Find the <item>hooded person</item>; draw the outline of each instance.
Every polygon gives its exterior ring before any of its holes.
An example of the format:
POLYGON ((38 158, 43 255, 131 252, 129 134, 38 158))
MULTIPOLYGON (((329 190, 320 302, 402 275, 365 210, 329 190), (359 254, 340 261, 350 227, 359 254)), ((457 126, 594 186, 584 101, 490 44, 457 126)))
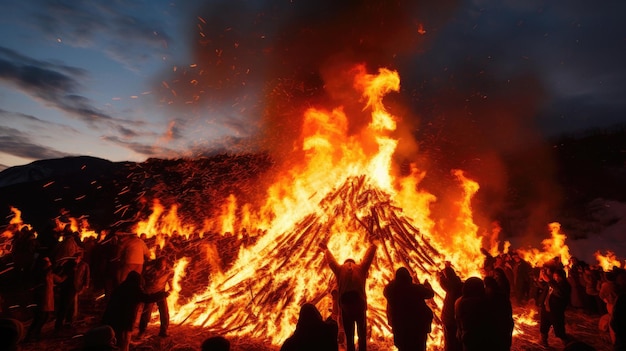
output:
POLYGON ((434 292, 427 279, 424 284, 414 283, 408 269, 404 267, 400 267, 395 273, 395 277, 389 284, 385 286, 383 293, 387 301, 387 312, 388 322, 392 329, 394 337, 394 345, 401 351, 426 351, 427 337, 431 330, 431 325, 433 317, 432 311, 428 306, 424 300, 434 298, 434 292))
POLYGON ((338 351, 338 345, 337 338, 338 334, 338 326, 336 322, 330 318, 324 321, 318 309, 313 304, 307 303, 301 307, 297 324, 294 332, 283 344, 280 351, 338 351))

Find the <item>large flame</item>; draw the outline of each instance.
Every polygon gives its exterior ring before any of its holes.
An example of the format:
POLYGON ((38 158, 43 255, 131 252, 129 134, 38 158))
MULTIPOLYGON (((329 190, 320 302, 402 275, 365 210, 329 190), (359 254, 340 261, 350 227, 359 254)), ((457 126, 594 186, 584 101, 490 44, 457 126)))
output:
MULTIPOLYGON (((371 113, 371 121, 358 133, 347 133, 350 120, 340 105, 331 109, 311 108, 304 113, 300 147, 306 159, 280 175, 268 189, 266 203, 257 211, 247 211, 246 222, 266 232, 253 246, 241 248, 231 269, 225 272, 215 271, 206 289, 182 306, 171 298, 174 322, 198 325, 234 334, 268 338, 276 345, 292 333, 300 306, 306 302, 315 302, 322 311, 328 311, 333 278, 318 247, 319 243, 326 242, 339 261, 362 256, 373 236, 380 238, 381 242, 368 282, 369 300, 369 317, 373 337, 390 336, 385 315, 386 302, 381 292, 399 266, 407 266, 419 281, 429 280, 438 293, 431 306, 438 312, 444 294, 435 276, 448 260, 465 276, 480 274, 482 241, 472 217, 471 200, 480 187, 460 170, 452 171, 459 183, 460 196, 451 218, 437 222, 430 218, 430 205, 437 200, 435 196, 420 188, 420 183, 427 173, 413 164, 409 176, 398 178, 392 174, 392 158, 398 142, 389 135, 396 129, 397 118, 389 113, 382 102, 385 95, 399 90, 400 82, 397 72, 385 69, 370 75, 362 65, 354 69, 354 87, 362 96, 365 110, 371 113), (435 228, 444 228, 446 233, 435 232, 435 228)), ((150 237, 174 232, 189 233, 198 228, 184 228, 175 216, 165 215, 161 204, 155 201, 153 214, 147 221, 138 223, 137 233, 145 233, 150 237)), ((237 201, 231 194, 223 206, 222 226, 213 224, 208 227, 234 232, 243 227, 234 218, 237 201)), ((440 344, 441 328, 435 325, 432 344, 440 344)))
MULTIPOLYGON (((350 118, 342 106, 309 108, 304 114, 298 149, 304 156, 303 162, 293 162, 288 170, 279 173, 272 185, 268 187, 264 204, 256 208, 230 195, 225 198, 221 216, 204 220, 202 227, 186 224, 178 215, 178 206, 174 205, 168 210, 155 198, 151 216, 135 225, 134 232, 153 239, 160 248, 164 247, 168 236, 189 238, 193 235, 218 232, 224 235, 230 233, 242 240, 244 231, 261 233, 253 244, 239 247, 232 265, 223 268, 219 255, 220 248, 213 242, 201 241, 201 256, 180 258, 175 264, 174 288, 168 299, 173 323, 202 326, 223 334, 253 336, 278 345, 293 332, 300 306, 308 301, 315 304, 326 315, 332 303, 329 292, 334 286, 334 279, 318 246, 325 242, 340 263, 347 258, 360 259, 374 237, 380 244, 368 280, 368 316, 372 338, 390 338, 385 312, 386 302, 381 292, 400 266, 406 266, 420 283, 428 279, 437 293, 430 304, 438 317, 445 293, 438 283, 437 274, 447 261, 465 278, 482 275, 482 247, 497 255, 499 226, 495 224, 491 235, 482 236, 474 221, 471 203, 480 186, 461 170, 453 170, 452 174, 458 182, 457 199, 445 218, 432 218, 430 207, 438 198, 420 186, 427 173, 416 164, 411 165, 410 174, 401 177, 393 173, 393 156, 399 141, 391 137, 399 120, 387 111, 383 102, 384 95, 401 89, 398 73, 384 68, 371 75, 362 64, 354 69, 354 88, 362 97, 364 109, 372 118, 360 131, 349 133, 350 118), (187 268, 196 264, 199 259, 209 268, 209 282, 192 296, 181 296, 187 268)), ((543 241, 543 250, 519 250, 522 257, 536 266, 558 257, 566 263, 571 256, 557 222, 550 226, 552 237, 543 241)), ((72 230, 81 232, 83 238, 93 235, 85 218, 69 219, 72 230)), ((433 349, 442 344, 442 327, 436 321, 429 344, 433 349)), ((532 313, 516 316, 516 334, 521 333, 520 325, 534 323, 532 313)), ((21 222, 20 212, 13 208, 14 216, 11 222, 21 222)), ((59 229, 68 224, 57 219, 59 229)), ((9 239, 12 234, 5 232, 2 236, 9 239)))

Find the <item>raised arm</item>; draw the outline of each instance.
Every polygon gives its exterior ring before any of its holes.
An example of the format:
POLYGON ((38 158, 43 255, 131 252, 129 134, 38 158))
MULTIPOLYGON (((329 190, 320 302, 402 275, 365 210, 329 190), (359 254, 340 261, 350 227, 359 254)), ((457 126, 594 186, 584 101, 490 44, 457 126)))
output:
POLYGON ((336 259, 330 251, 325 243, 321 243, 320 245, 319 243, 319 247, 323 249, 325 254, 325 258, 327 263, 333 272, 337 275, 339 274, 340 266, 336 259))
POLYGON ((371 244, 368 248, 364 256, 361 264, 365 271, 369 270, 369 266, 370 267, 372 263, 376 253, 377 247, 375 244, 371 244))

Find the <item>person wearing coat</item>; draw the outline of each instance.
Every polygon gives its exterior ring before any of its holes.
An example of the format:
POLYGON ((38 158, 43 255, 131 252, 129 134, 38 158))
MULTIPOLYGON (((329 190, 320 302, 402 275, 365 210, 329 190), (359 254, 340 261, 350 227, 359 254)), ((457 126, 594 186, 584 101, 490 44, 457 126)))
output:
POLYGON ((444 337, 445 342, 444 347, 445 351, 462 351, 462 346, 457 338, 457 324, 455 318, 455 302, 462 294, 463 282, 451 266, 450 262, 446 262, 445 268, 438 275, 440 285, 446 293, 444 299, 440 317, 443 325, 444 337))
POLYGON ((541 341, 543 345, 548 345, 548 332, 552 326, 555 336, 561 340, 565 345, 569 339, 565 329, 565 311, 570 302, 571 292, 571 287, 567 279, 564 269, 542 269, 540 279, 546 287, 545 292, 540 299, 541 306, 540 319, 540 325, 541 341))
POLYGON ((313 304, 307 303, 301 307, 297 324, 294 332, 283 344, 280 351, 338 351, 338 327, 337 322, 330 318, 324 321, 318 309, 313 304))
POLYGON ((140 304, 154 302, 169 296, 169 293, 163 291, 153 294, 149 294, 144 291, 141 282, 141 277, 139 273, 135 271, 130 271, 125 279, 113 292, 105 310, 102 320, 103 324, 111 326, 115 332, 119 346, 121 351, 128 351, 130 342, 130 338, 138 311, 140 304))
POLYGON ((49 257, 42 257, 38 264, 40 268, 36 271, 37 279, 36 285, 34 288, 34 298, 35 308, 33 320, 27 332, 25 340, 28 341, 35 339, 37 341, 40 337, 42 328, 48 320, 55 310, 55 305, 54 286, 64 281, 65 277, 55 274, 52 267, 52 263, 49 257))
POLYGON ((423 284, 413 283, 412 278, 408 269, 404 267, 400 267, 395 273, 395 277, 390 283, 385 286, 383 293, 387 301, 387 316, 389 325, 391 326, 394 337, 394 344, 399 351, 426 351, 427 337, 431 330, 431 325, 433 317, 432 311, 428 306, 424 300, 434 298, 434 292, 427 279, 423 284))
POLYGON ((358 351, 366 351, 367 343, 367 321, 366 317, 367 307, 366 280, 368 272, 376 253, 377 246, 373 244, 370 245, 360 263, 356 263, 353 259, 347 259, 344 263, 340 265, 324 243, 319 246, 325 250, 325 256, 328 264, 335 276, 337 281, 338 296, 341 312, 341 320, 346 339, 347 347, 347 351, 355 351, 354 337, 355 335, 355 325, 358 338, 358 351))

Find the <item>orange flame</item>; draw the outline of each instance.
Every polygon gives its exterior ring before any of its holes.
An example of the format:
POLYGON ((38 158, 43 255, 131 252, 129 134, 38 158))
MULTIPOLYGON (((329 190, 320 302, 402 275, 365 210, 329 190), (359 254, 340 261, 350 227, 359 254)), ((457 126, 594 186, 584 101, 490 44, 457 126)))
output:
POLYGON ((599 251, 595 251, 594 255, 598 262, 600 267, 605 271, 611 271, 615 267, 621 268, 622 266, 621 262, 616 256, 614 252, 610 251, 606 251, 606 254, 604 255, 599 251))
POLYGON ((533 248, 529 250, 523 249, 518 250, 521 257, 535 267, 541 266, 557 257, 561 262, 565 264, 569 263, 571 257, 569 252, 569 248, 565 243, 566 235, 561 233, 561 227, 559 223, 553 222, 548 225, 552 237, 542 240, 543 251, 533 248))

